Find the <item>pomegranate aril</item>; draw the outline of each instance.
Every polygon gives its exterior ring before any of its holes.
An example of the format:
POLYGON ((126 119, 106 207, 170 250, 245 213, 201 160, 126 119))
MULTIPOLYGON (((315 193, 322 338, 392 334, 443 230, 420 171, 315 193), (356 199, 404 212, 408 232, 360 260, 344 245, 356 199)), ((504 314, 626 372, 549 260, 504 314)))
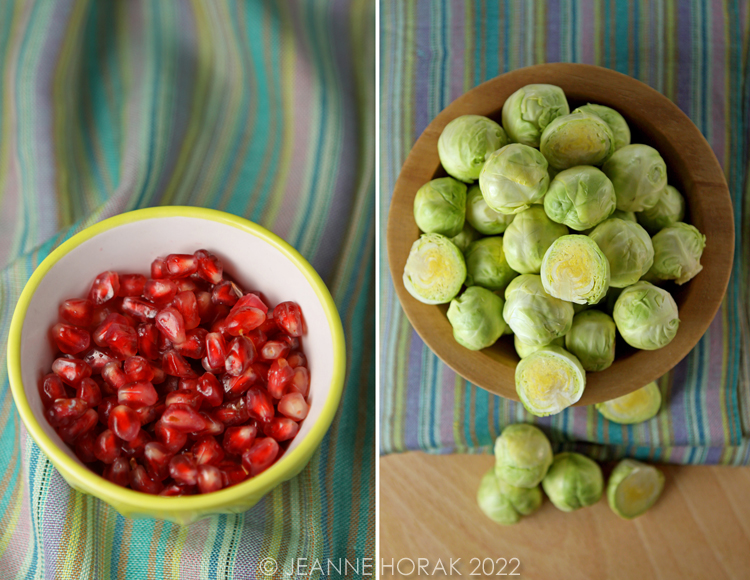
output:
POLYGON ((274 417, 268 424, 264 425, 264 433, 267 435, 280 442, 292 439, 297 433, 299 429, 299 424, 291 419, 284 417, 274 417))
POLYGON ((98 405, 97 410, 99 418, 99 422, 108 427, 109 416, 111 412, 111 410, 119 404, 116 396, 112 396, 103 399, 101 403, 98 405))
POLYGON ((307 361, 305 355, 301 352, 297 351, 291 353, 287 358, 288 365, 295 369, 301 367, 307 367, 307 361))
POLYGON ((290 336, 297 337, 302 336, 303 332, 303 320, 301 311, 299 305, 294 302, 282 302, 275 307, 273 313, 273 317, 277 324, 284 332, 290 336))
POLYGON ((272 363, 268 373, 268 384, 267 388, 270 395, 276 399, 280 399, 284 394, 294 375, 294 369, 292 369, 284 358, 279 358, 272 363))
POLYGON ((58 425, 67 424, 71 421, 80 417, 88 410, 88 405, 84 400, 77 398, 63 398, 55 400, 51 407, 52 414, 55 420, 58 425))
POLYGON ((212 300, 215 304, 233 307, 242 296, 242 291, 232 281, 223 281, 212 288, 212 300))
POLYGON ((52 335, 57 346, 60 351, 67 354, 77 354, 89 348, 91 340, 90 333, 86 330, 72 325, 57 323, 52 328, 52 335))
POLYGON ((194 256, 195 256, 198 262, 198 274, 207 281, 213 284, 219 284, 222 280, 223 268, 222 264, 217 257, 202 249, 195 252, 194 256))
POLYGON ((143 292, 146 281, 147 280, 145 276, 141 274, 125 274, 119 276, 120 285, 119 296, 124 297, 140 297, 143 292))
POLYGON ((93 347, 85 353, 82 359, 92 370, 92 374, 100 374, 108 363, 113 363, 119 365, 119 359, 115 357, 113 353, 107 349, 102 349, 97 347, 93 347))
POLYGON ((195 291, 196 303, 196 307, 202 324, 208 324, 213 321, 216 313, 216 309, 211 299, 211 294, 206 291, 195 291))
POLYGON ((222 472, 224 488, 240 483, 248 478, 249 474, 242 465, 230 460, 221 461, 216 467, 222 472))
POLYGON ((122 457, 118 457, 109 465, 104 470, 103 477, 109 481, 123 487, 128 487, 130 482, 130 468, 128 460, 122 457))
POLYGON ((289 346, 286 342, 278 340, 268 340, 263 346, 260 351, 262 358, 267 361, 275 360, 286 357, 290 350, 289 346))
POLYGON ((226 318, 229 313, 229 308, 220 304, 219 306, 216 306, 216 312, 213 322, 212 320, 210 331, 220 333, 226 339, 230 337, 227 328, 226 318))
POLYGON ((157 404, 150 406, 141 407, 134 409, 139 419, 141 425, 147 425, 158 419, 163 412, 165 405, 157 402, 157 404))
POLYGON ((274 416, 275 412, 272 398, 270 396, 267 391, 258 387, 253 387, 248 391, 245 399, 249 416, 263 423, 270 421, 274 416))
POLYGON ((151 274, 151 278, 156 280, 163 279, 167 277, 166 264, 165 259, 157 258, 152 262, 150 270, 151 274))
POLYGON ((148 473, 155 481, 162 481, 168 477, 169 473, 169 464, 172 456, 163 444, 151 441, 145 445, 143 457, 142 461, 145 466, 148 473))
POLYGON ((105 340, 107 333, 113 325, 118 324, 125 326, 129 326, 129 322, 127 318, 118 312, 111 312, 106 317, 96 328, 92 335, 94 343, 100 346, 105 346, 106 344, 105 340))
POLYGON ((267 389, 268 376, 270 365, 265 363, 256 362, 252 366, 254 370, 258 376, 257 384, 267 389))
POLYGON ((160 366, 152 365, 153 378, 151 380, 152 384, 157 385, 165 382, 167 378, 166 373, 162 370, 160 366))
POLYGON ((112 351, 116 355, 124 358, 136 355, 138 350, 138 338, 135 329, 129 325, 114 323, 109 327, 104 338, 104 342, 112 351))
POLYGON ((129 381, 140 382, 150 382, 154 377, 154 371, 150 364, 145 358, 138 356, 131 356, 126 359, 123 364, 123 369, 129 380, 129 381))
POLYGON ((218 372, 225 368, 226 355, 227 347, 226 342, 222 334, 217 332, 211 332, 206 335, 205 341, 206 345, 206 353, 203 361, 203 365, 206 370, 212 372, 218 372))
POLYGON ((205 428, 206 424, 205 420, 196 410, 189 406, 184 404, 172 404, 167 407, 160 420, 167 426, 171 427, 185 433, 201 431, 205 428))
POLYGON ((155 320, 155 325, 172 343, 181 343, 186 340, 185 327, 185 323, 182 315, 176 307, 172 306, 168 306, 157 313, 155 320))
POLYGON ((184 488, 178 485, 174 484, 170 484, 162 489, 158 495, 165 497, 179 497, 185 495, 187 495, 184 488))
POLYGON ((88 296, 89 300, 95 304, 100 305, 116 297, 120 288, 119 275, 115 272, 107 271, 98 275, 94 281, 88 296))
POLYGON ((154 405, 158 399, 158 395, 153 385, 149 382, 132 382, 125 385, 118 390, 118 402, 122 405, 126 405, 132 408, 135 408, 154 405))
POLYGON ((233 336, 238 336, 247 333, 260 326, 265 319, 265 315, 260 309, 249 307, 245 307, 229 313, 226 319, 226 331, 233 336))
POLYGON ((195 485, 197 482, 197 467, 196 463, 191 456, 184 454, 180 454, 172 457, 169 463, 168 468, 169 474, 175 482, 181 485, 195 485))
POLYGON ((178 378, 178 390, 190 391, 197 392, 198 390, 198 378, 178 378))
POLYGON ((158 346, 159 334, 158 330, 153 323, 140 324, 137 329, 138 341, 138 350, 140 355, 150 360, 155 360, 159 358, 159 350, 158 346))
POLYGON ((121 308, 124 313, 129 315, 141 322, 145 323, 155 318, 158 312, 158 308, 151 303, 136 297, 125 297, 123 301, 121 308))
POLYGON ((174 376, 167 376, 167 379, 164 384, 161 388, 163 394, 167 394, 180 389, 180 380, 184 380, 174 376))
POLYGON ((215 407, 221 404, 224 396, 223 389, 215 375, 209 372, 207 372, 202 375, 197 384, 197 390, 203 397, 203 407, 215 407))
POLYGON ((101 375, 104 381, 111 387, 116 390, 119 389, 129 382, 131 382, 121 368, 119 362, 112 362, 106 364, 102 370, 101 375))
MULTIPOLYGON (((290 351, 297 351, 301 347, 300 338, 284 335, 282 338, 284 342, 288 345, 290 351)), ((283 358, 288 358, 286 354, 283 358)))
POLYGON ((143 294, 143 298, 156 304, 165 304, 171 301, 175 296, 177 292, 177 287, 173 281, 164 279, 152 279, 147 280, 147 281, 144 287, 143 294))
POLYGON ((268 311, 268 307, 262 299, 255 293, 251 292, 246 294, 239 299, 236 304, 232 308, 232 312, 242 308, 249 307, 255 308, 262 311, 265 315, 268 311))
POLYGON ((75 452, 77 457, 84 463, 91 463, 97 460, 97 459, 94 453, 94 445, 95 439, 93 430, 88 430, 88 431, 78 436, 75 442, 75 452))
POLYGON ((184 254, 169 254, 165 261, 166 269, 166 273, 169 278, 180 278, 188 276, 198 271, 198 260, 194 255, 184 254))
POLYGON ((198 291, 203 286, 199 286, 193 278, 197 274, 193 274, 190 278, 183 278, 174 280, 175 284, 177 288, 178 294, 182 292, 190 292, 194 293, 198 291))
POLYGON ((249 332, 244 335, 252 342, 256 350, 257 351, 261 349, 268 339, 266 335, 258 328, 257 328, 249 332))
POLYGON ((186 340, 182 343, 174 345, 174 349, 182 355, 189 358, 196 359, 201 359, 206 355, 205 344, 205 338, 208 333, 206 329, 202 328, 194 328, 186 332, 186 340))
POLYGON ((176 403, 185 404, 197 410, 199 409, 203 401, 203 395, 196 391, 178 390, 168 394, 164 403, 168 406, 176 403))
POLYGON ((266 318, 266 320, 259 326, 259 330, 266 334, 269 338, 275 336, 281 332, 281 330, 272 316, 271 312, 266 318))
POLYGON ((229 399, 233 399, 241 396, 252 386, 256 383, 258 377, 254 369, 250 366, 242 375, 235 377, 226 374, 221 377, 226 398, 229 399))
POLYGON ((92 323, 94 308, 93 303, 87 299, 69 299, 62 302, 59 307, 58 312, 61 319, 65 322, 69 324, 81 327, 89 327, 92 323))
POLYGON ((238 376, 244 373, 250 366, 254 362, 257 355, 254 344, 248 339, 243 336, 239 336, 231 341, 225 360, 225 369, 228 374, 234 376, 238 376))
POLYGON ((106 428, 96 439, 94 445, 94 453, 97 459, 106 464, 111 464, 121 455, 121 446, 120 442, 114 433, 110 430, 106 428))
POLYGON ((209 435, 204 435, 193 446, 191 451, 198 465, 209 464, 216 464, 223 460, 225 452, 213 436, 209 435))
POLYGON ((162 368, 167 375, 183 378, 197 378, 197 375, 185 358, 177 352, 173 350, 166 351, 162 358, 162 368))
POLYGON ((93 409, 89 409, 78 418, 74 419, 69 425, 59 428, 58 432, 65 443, 72 444, 81 435, 92 431, 98 422, 98 417, 97 412, 93 409))
POLYGON ((212 418, 228 427, 246 423, 250 417, 246 403, 245 398, 239 398, 234 400, 225 402, 211 412, 212 418))
POLYGON ((300 366, 294 369, 294 373, 291 381, 289 384, 289 391, 295 391, 300 393, 303 397, 307 397, 309 392, 310 378, 308 369, 300 366))
POLYGON ((42 380, 39 386, 39 390, 43 405, 48 408, 53 404, 55 400, 67 398, 68 394, 62 381, 56 374, 47 374, 42 380))
POLYGON ((204 412, 200 412, 201 417, 205 420, 205 429, 190 434, 194 438, 199 438, 206 435, 210 435, 215 437, 222 434, 225 428, 224 424, 216 420, 208 414, 204 412))
POLYGON ((277 406, 278 412, 287 417, 296 421, 301 421, 305 419, 309 411, 309 406, 301 393, 297 392, 293 392, 287 394, 282 397, 277 406))
POLYGON ((199 326, 201 320, 198 310, 196 296, 192 291, 182 291, 176 295, 172 303, 175 308, 181 313, 184 321, 184 326, 186 330, 194 329, 199 326))
POLYGON ((102 399, 102 395, 100 387, 95 381, 90 378, 84 378, 79 384, 76 390, 76 397, 82 400, 91 408, 98 406, 102 399))
POLYGON ((273 464, 279 453, 279 446, 276 440, 270 437, 266 437, 255 442, 252 447, 243 453, 242 458, 242 465, 248 471, 251 476, 257 475, 265 470, 273 464))
POLYGON ((136 411, 125 405, 118 405, 109 412, 107 424, 109 429, 118 437, 123 440, 129 442, 135 440, 141 428, 141 422, 136 411))
POLYGON ((231 427, 227 428, 224 434, 223 443, 224 450, 228 453, 234 455, 241 455, 253 445, 257 435, 257 428, 254 422, 247 425, 231 427))
POLYGON ((64 383, 76 388, 82 379, 90 377, 92 373, 90 367, 83 361, 77 359, 67 358, 57 358, 52 364, 52 370, 64 383))
POLYGON ((187 441, 187 433, 178 430, 168 426, 160 420, 156 422, 154 429, 154 433, 158 441, 166 447, 170 453, 175 453, 184 447, 187 441))
POLYGON ((160 482, 153 479, 147 472, 145 468, 141 465, 136 464, 130 473, 130 485, 134 490, 152 494, 158 494, 163 490, 163 486, 160 482))
POLYGON ((121 449, 123 454, 128 457, 134 457, 138 458, 142 457, 146 445, 153 440, 152 439, 151 435, 143 429, 140 429, 136 437, 132 441, 128 442, 126 441, 122 443, 121 449))
POLYGON ((202 493, 208 493, 220 490, 223 486, 223 479, 221 471, 216 467, 212 465, 199 465, 198 468, 197 481, 198 487, 202 493))

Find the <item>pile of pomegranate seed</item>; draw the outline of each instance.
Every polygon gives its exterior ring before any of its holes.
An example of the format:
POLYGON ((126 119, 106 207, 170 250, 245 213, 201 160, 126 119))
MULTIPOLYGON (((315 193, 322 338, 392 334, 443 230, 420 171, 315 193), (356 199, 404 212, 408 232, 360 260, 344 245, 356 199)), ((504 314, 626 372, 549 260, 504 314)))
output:
POLYGON ((173 254, 151 263, 151 277, 107 271, 96 276, 87 298, 64 300, 59 307, 59 322, 51 328, 52 340, 61 353, 38 385, 48 421, 85 464, 111 482, 146 493, 175 496, 217 491, 259 474, 275 462, 296 435, 310 408, 307 402, 310 377, 300 343, 305 323, 298 303, 284 301, 271 310, 259 292, 245 292, 225 273, 218 258, 202 249, 192 254, 173 254))

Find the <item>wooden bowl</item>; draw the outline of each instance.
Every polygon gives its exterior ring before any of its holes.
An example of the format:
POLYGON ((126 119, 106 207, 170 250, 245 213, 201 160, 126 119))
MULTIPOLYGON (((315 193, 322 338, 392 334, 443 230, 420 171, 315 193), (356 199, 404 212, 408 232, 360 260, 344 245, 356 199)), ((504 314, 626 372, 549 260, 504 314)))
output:
POLYGON ((590 65, 557 63, 538 65, 512 71, 481 84, 453 102, 432 121, 414 145, 399 175, 391 202, 386 235, 389 266, 398 296, 409 321, 432 351, 457 373, 476 385, 507 398, 517 400, 514 377, 518 357, 514 349, 512 336, 504 336, 495 345, 481 351, 470 351, 455 342, 446 314, 448 305, 432 306, 417 301, 404 288, 402 277, 410 247, 420 234, 413 216, 413 200, 418 189, 429 180, 446 175, 440 163, 437 148, 438 139, 445 125, 456 117, 467 114, 485 115, 500 123, 502 105, 513 92, 527 84, 546 83, 562 87, 572 108, 591 102, 611 106, 623 115, 631 128, 633 143, 645 143, 657 148, 667 164, 669 182, 685 196, 687 208, 686 219, 706 235, 706 245, 701 261, 704 270, 684 286, 667 285, 678 305, 681 322, 677 335, 669 345, 656 351, 643 351, 630 348, 618 336, 617 357, 613 365, 603 372, 587 373, 587 387, 577 405, 590 405, 627 394, 662 376, 677 364, 694 347, 711 323, 723 298, 731 272, 734 246, 734 220, 729 191, 720 166, 711 148, 698 129, 680 109, 663 95, 635 79, 614 71, 590 65))

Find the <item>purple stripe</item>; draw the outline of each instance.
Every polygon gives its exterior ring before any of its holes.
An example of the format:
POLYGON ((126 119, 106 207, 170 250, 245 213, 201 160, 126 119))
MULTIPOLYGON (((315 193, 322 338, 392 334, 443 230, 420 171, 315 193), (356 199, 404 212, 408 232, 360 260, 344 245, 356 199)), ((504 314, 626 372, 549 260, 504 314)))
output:
POLYGON ((581 9, 578 11, 581 19, 580 33, 582 38, 581 45, 582 49, 581 54, 582 59, 581 62, 589 64, 595 64, 595 33, 594 10, 594 4, 593 0, 581 0, 581 9))
POLYGON ((560 11, 559 0, 549 0, 546 12, 547 18, 547 37, 546 41, 547 57, 547 62, 556 62, 560 61, 560 11))
POLYGON ((415 89, 414 116, 415 125, 413 129, 413 140, 417 139, 431 121, 430 93, 431 89, 429 81, 433 77, 430 73, 430 65, 434 56, 432 51, 429 24, 431 20, 430 0, 417 2, 416 21, 424 24, 424 29, 415 31, 416 43, 415 41, 416 52, 415 59, 416 63, 414 80, 416 85, 415 89))
POLYGON ((720 164, 724 167, 725 147, 726 111, 725 106, 726 99, 725 95, 726 79, 725 63, 726 43, 723 17, 723 0, 713 0, 713 10, 711 16, 712 22, 710 43, 708 48, 710 57, 709 74, 712 78, 710 79, 712 108, 711 106, 712 128, 711 133, 712 137, 711 146, 720 164))
POLYGON ((449 65, 450 87, 450 93, 449 98, 451 102, 463 94, 465 90, 464 85, 464 58, 466 49, 464 28, 465 24, 465 10, 463 6, 454 3, 447 5, 450 13, 449 23, 451 36, 449 49, 450 55, 449 65))
POLYGON ((423 355, 425 346, 416 332, 412 329, 409 342, 409 350, 407 358, 408 363, 405 404, 404 415, 404 443, 407 449, 413 449, 420 448, 419 437, 421 418, 420 412, 421 408, 420 402, 422 379, 421 375, 423 355))
POLYGON ((694 88, 692 82, 692 74, 693 60, 690 3, 686 2, 676 2, 677 12, 675 29, 677 36, 677 63, 675 67, 676 79, 676 103, 686 114, 690 115, 692 108, 692 92, 694 88))

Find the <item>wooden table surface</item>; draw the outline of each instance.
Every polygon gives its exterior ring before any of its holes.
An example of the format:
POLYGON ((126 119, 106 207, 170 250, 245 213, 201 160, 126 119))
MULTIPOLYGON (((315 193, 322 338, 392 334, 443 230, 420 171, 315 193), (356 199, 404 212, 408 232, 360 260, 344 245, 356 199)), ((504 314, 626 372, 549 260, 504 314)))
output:
POLYGON ((699 466, 660 466, 666 477, 665 489, 659 501, 649 512, 632 521, 624 521, 611 512, 604 496, 596 505, 570 513, 559 512, 546 498, 540 510, 513 526, 501 526, 488 519, 478 508, 475 497, 480 478, 494 464, 492 455, 464 455, 434 456, 414 452, 380 458, 380 557, 383 564, 394 564, 394 570, 383 568, 382 578, 450 577, 478 575, 483 578, 517 570, 518 578, 543 580, 573 578, 577 579, 750 579, 750 468, 699 466), (421 577, 410 568, 424 558, 421 577), (485 559, 485 574, 475 568, 485 559), (503 571, 501 557, 509 561, 503 571), (449 568, 453 557, 454 571, 449 568), (439 569, 441 562, 447 573, 439 569))

